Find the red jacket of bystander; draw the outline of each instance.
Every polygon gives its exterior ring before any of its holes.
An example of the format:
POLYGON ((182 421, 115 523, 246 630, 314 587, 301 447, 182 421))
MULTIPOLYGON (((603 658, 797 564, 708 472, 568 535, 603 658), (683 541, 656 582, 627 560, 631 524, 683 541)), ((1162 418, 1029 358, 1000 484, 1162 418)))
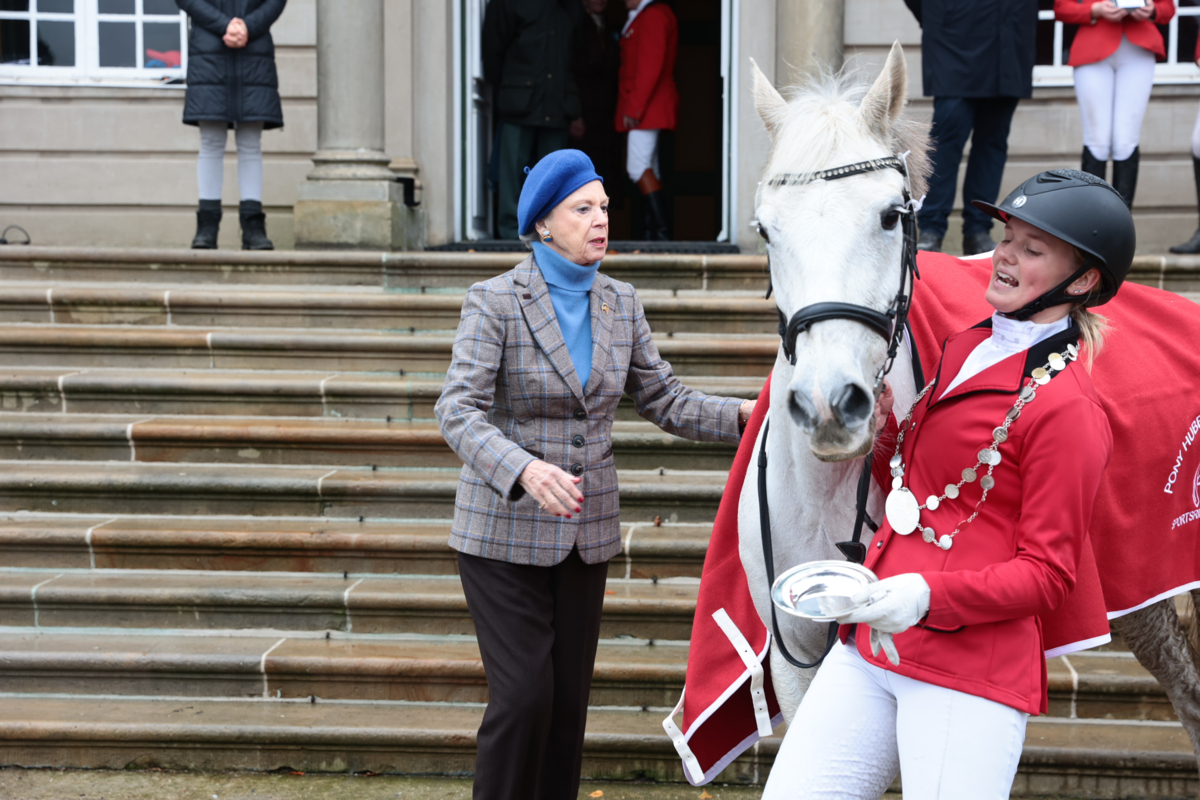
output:
MULTIPOLYGON (((920 573, 930 587, 930 611, 921 624, 893 637, 902 661, 897 667, 869 652, 867 630, 860 627, 855 640, 863 657, 882 668, 926 682, 978 696, 1033 714, 1047 711, 1047 675, 1040 619, 1064 604, 1073 589, 1098 487, 1113 447, 1108 421, 1082 360, 1072 363, 1037 390, 1006 434, 986 502, 979 505, 984 467, 975 480, 963 484, 957 497, 921 513, 921 526, 932 527, 938 537, 960 529, 948 551, 924 541, 920 530, 903 537, 885 522, 873 540, 865 564, 881 578, 904 573, 920 573), (961 523, 977 510, 979 516, 970 524, 961 523)), ((1045 365, 1051 352, 1062 352, 1080 336, 1076 325, 981 372, 948 392, 944 390, 976 347, 990 335, 990 321, 948 338, 939 369, 938 383, 917 406, 903 444, 904 484, 922 505, 961 480, 964 468, 975 465, 980 451, 988 447, 1033 369, 1045 365)))
POLYGON ((623 121, 626 116, 638 121, 636 128, 646 130, 660 129, 675 130, 679 99, 673 75, 678 45, 678 24, 673 11, 665 3, 651 3, 640 12, 621 37, 620 48, 619 94, 614 123, 617 131, 624 132, 630 130, 623 121))
POLYGON ((1070 49, 1069 66, 1079 66, 1102 61, 1118 49, 1123 35, 1133 44, 1148 50, 1159 57, 1165 57, 1165 48, 1162 36, 1157 27, 1168 23, 1175 14, 1174 0, 1153 0, 1155 15, 1149 20, 1137 20, 1127 17, 1119 24, 1100 18, 1093 21, 1091 14, 1092 0, 1054 0, 1055 18, 1060 22, 1080 25, 1070 49))

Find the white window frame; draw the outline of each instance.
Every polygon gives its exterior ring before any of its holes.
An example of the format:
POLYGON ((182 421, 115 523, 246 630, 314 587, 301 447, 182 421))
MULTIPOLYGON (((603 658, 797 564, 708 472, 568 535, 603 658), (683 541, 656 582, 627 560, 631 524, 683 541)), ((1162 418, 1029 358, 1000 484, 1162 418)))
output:
MULTIPOLYGON (((144 67, 143 22, 169 24, 176 17, 165 15, 148 15, 143 13, 143 0, 135 0, 135 15, 99 14, 97 0, 75 0, 74 14, 51 13, 36 11, 37 0, 30 0, 30 12, 0 12, 0 19, 34 19, 75 21, 76 60, 75 67, 0 64, 0 84, 14 85, 93 86, 119 86, 146 87, 177 85, 167 82, 186 77, 188 34, 188 19, 184 12, 179 12, 181 67, 168 69, 144 67), (99 66, 99 26, 101 22, 132 22, 135 26, 137 67, 116 68, 99 66)), ((36 41, 31 41, 31 60, 36 60, 36 41)), ((35 35, 31 24, 31 39, 35 35)))
MULTIPOLYGON (((1179 0, 1175 0, 1176 13, 1168 25, 1168 35, 1166 43, 1167 61, 1156 64, 1154 81, 1155 85, 1176 84, 1200 84, 1200 70, 1188 53, 1183 60, 1179 60, 1178 45, 1178 25, 1181 17, 1194 17, 1200 19, 1200 6, 1179 6, 1179 0)), ((1063 23, 1054 21, 1053 65, 1035 65, 1033 75, 1034 87, 1073 87, 1073 68, 1062 62, 1063 23)), ((1054 10, 1039 10, 1039 21, 1054 20, 1054 10)))

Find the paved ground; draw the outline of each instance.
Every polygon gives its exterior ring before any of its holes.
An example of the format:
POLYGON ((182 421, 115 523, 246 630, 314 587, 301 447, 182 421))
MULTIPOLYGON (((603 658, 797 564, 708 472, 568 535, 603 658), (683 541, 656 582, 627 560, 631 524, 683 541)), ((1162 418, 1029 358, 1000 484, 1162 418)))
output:
MULTIPOLYGON (((379 776, 309 775, 245 773, 189 773, 158 771, 31 770, 3 767, 0 771, 0 797, 9 800, 348 800, 470 800, 471 779, 379 776)), ((746 800, 759 798, 762 789, 755 787, 710 786, 702 789, 676 784, 588 783, 581 789, 580 798, 602 797, 606 800, 746 800)), ((899 800, 899 795, 887 795, 887 800, 899 800)))

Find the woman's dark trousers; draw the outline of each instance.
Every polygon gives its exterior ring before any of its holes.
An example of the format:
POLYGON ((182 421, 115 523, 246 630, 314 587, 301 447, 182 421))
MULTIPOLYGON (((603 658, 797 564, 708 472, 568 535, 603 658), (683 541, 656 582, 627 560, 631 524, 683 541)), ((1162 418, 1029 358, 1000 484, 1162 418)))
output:
POLYGON ((920 231, 945 237, 956 194, 958 172, 967 140, 972 143, 963 184, 963 238, 991 231, 992 218, 972 206, 970 201, 979 199, 993 204, 998 197, 1007 155, 1007 142, 1012 118, 1019 100, 1013 97, 965 98, 959 97, 936 97, 934 101, 934 111, 931 135, 934 141, 932 157, 933 170, 926 199, 918 217, 920 231))
POLYGON ((478 746, 473 796, 477 800, 564 800, 578 796, 587 705, 598 640, 608 564, 585 564, 575 549, 564 561, 553 567, 519 565, 460 553, 458 559, 460 575, 475 628, 488 683, 489 701, 477 738, 478 746))

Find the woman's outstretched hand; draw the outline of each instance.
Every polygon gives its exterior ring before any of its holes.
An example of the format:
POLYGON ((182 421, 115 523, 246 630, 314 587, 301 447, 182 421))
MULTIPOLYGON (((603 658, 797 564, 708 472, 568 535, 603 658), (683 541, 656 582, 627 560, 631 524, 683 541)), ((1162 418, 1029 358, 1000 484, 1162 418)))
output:
POLYGON ((556 516, 564 516, 569 519, 575 513, 582 511, 583 495, 576 486, 582 482, 582 477, 574 477, 563 470, 544 461, 536 460, 527 465, 518 478, 519 485, 538 502, 540 508, 556 516))
POLYGON ((930 589, 924 578, 918 573, 905 573, 883 579, 864 588, 852 597, 853 609, 835 618, 839 624, 866 624, 871 628, 870 641, 873 656, 878 655, 879 649, 883 649, 889 661, 895 665, 899 665, 899 656, 892 639, 892 634, 902 633, 917 623, 928 614, 930 605, 930 589))

